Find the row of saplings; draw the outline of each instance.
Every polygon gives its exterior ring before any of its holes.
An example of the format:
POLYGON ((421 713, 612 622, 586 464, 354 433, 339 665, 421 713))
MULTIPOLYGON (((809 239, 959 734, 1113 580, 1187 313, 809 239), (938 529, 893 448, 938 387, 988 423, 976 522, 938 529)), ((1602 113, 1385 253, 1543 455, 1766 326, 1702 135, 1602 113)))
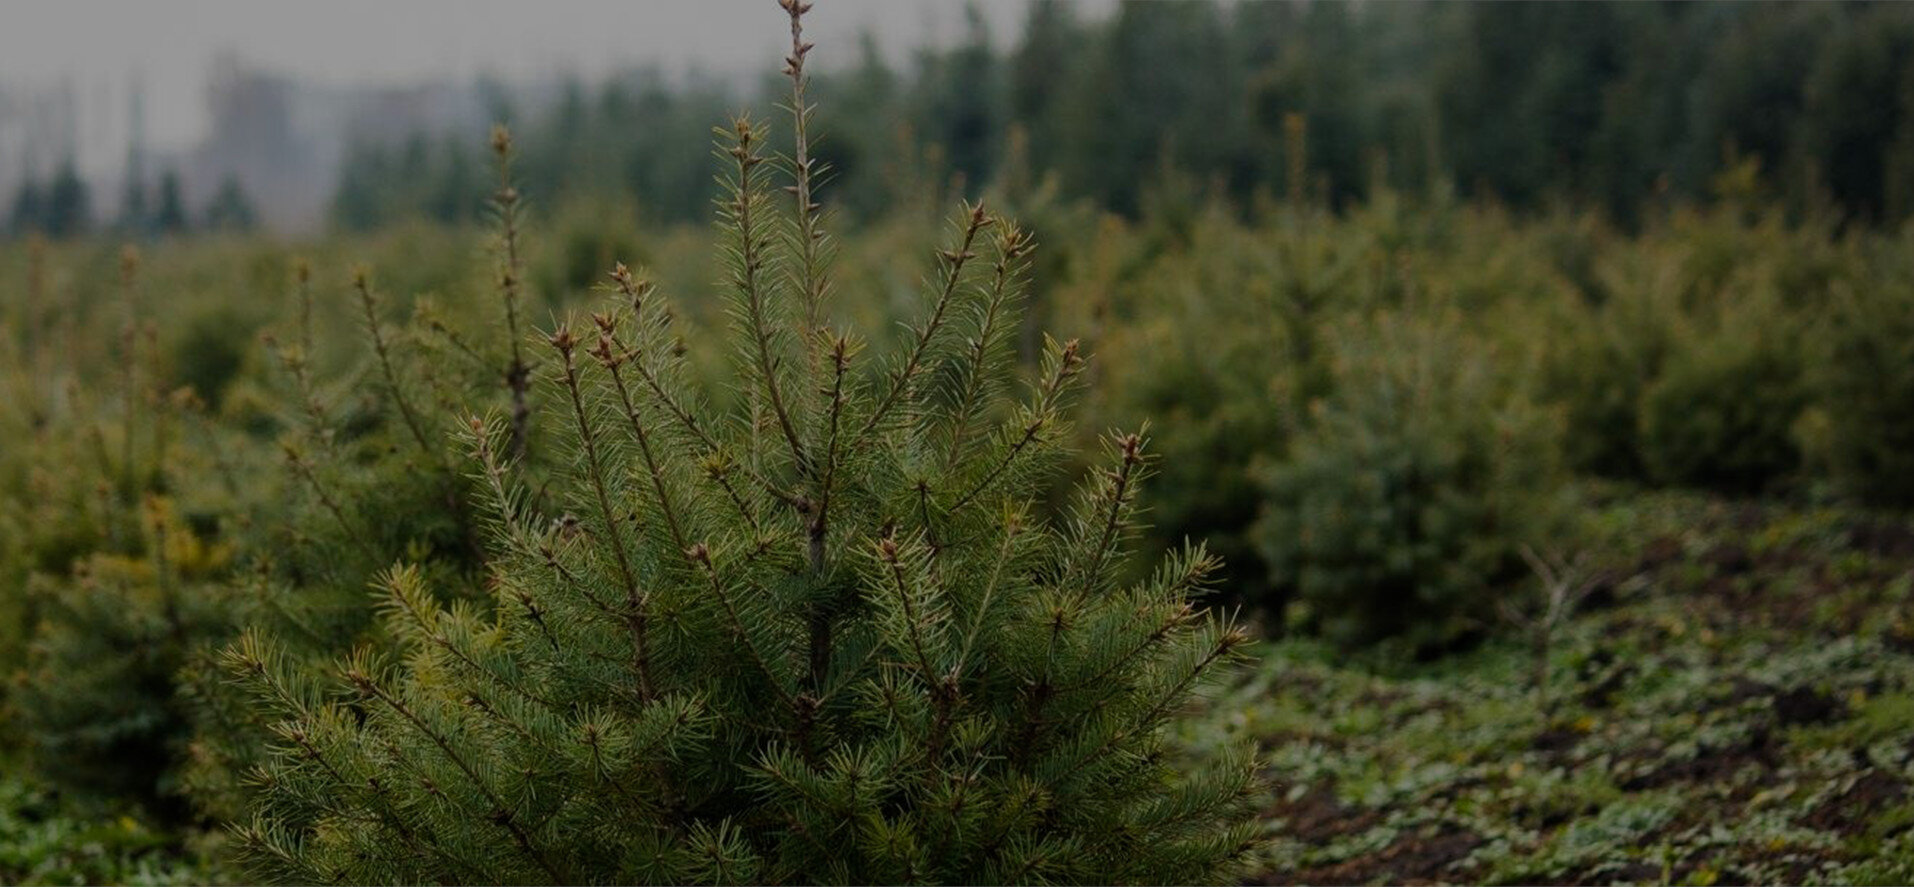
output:
POLYGON ((1063 415, 1086 365, 1075 343, 1053 343, 1021 384, 1013 346, 1033 242, 1011 222, 969 205, 935 258, 924 315, 883 349, 830 325, 832 244, 812 189, 824 172, 810 154, 801 4, 790 0, 791 152, 773 158, 758 124, 739 119, 721 142, 727 188, 719 223, 736 370, 728 389, 699 385, 663 293, 620 265, 601 309, 534 334, 521 316, 517 194, 509 182, 510 139, 500 132, 498 316, 469 330, 438 320, 390 323, 371 275, 352 276, 369 348, 360 374, 328 381, 314 370, 309 276, 300 272, 300 317, 268 344, 288 384, 278 481, 219 453, 225 440, 142 362, 138 335, 125 340, 123 389, 87 421, 35 423, 38 457, 93 439, 103 480, 90 488, 50 468, 29 480, 50 495, 19 497, 24 519, 81 552, 33 579, 30 665, 9 698, 41 768, 64 781, 168 804, 191 797, 200 816, 230 825, 228 846, 250 876, 295 883, 1208 881, 1227 878, 1254 846, 1252 757, 1242 748, 1192 761, 1166 742, 1163 728, 1242 654, 1248 634, 1200 604, 1219 563, 1195 547, 1139 575, 1127 556, 1149 458, 1138 435, 1117 435, 1058 518, 1038 509, 1071 438, 1063 415), (46 520, 70 504, 102 530, 67 533, 46 520), (291 521, 269 510, 280 497, 301 504, 291 521))
POLYGON ((1548 606, 1530 557, 1561 562, 1622 542, 1591 521, 1590 498, 1643 487, 1684 487, 1730 496, 1776 495, 1893 509, 1914 506, 1914 266, 1906 262, 1908 233, 1849 232, 1724 209, 1685 215, 1626 241, 1548 218, 1511 223, 1495 212, 1438 202, 1397 218, 1384 202, 1337 216, 1290 211, 1252 227, 1218 214, 1199 220, 1174 249, 1124 264, 1166 238, 1159 223, 1105 227, 1056 309, 1079 304, 1099 360, 1091 411, 1111 422, 1155 421, 1160 469, 1150 488, 1145 547, 1166 551, 1186 538, 1202 539, 1230 565, 1230 587, 1274 628, 1301 628, 1352 644, 1385 643, 1407 652, 1438 653, 1523 624, 1548 606))

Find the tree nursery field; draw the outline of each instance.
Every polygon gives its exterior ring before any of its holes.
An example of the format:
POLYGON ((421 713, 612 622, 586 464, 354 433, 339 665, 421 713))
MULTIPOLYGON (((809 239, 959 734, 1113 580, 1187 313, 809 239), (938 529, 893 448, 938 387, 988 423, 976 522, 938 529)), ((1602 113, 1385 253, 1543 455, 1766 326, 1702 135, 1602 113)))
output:
POLYGON ((1602 94, 1651 106, 1655 71, 1627 24, 1707 47, 1710 102, 1791 26, 1825 36, 1795 81, 1785 163, 1751 138, 1649 188, 1624 145, 1602 116, 1587 156, 1557 153, 1562 188, 1524 182, 1487 152, 1557 138, 1544 114, 1497 149, 1446 79, 1429 102, 1451 126, 1442 165, 1402 147, 1382 73, 1342 70, 1320 47, 1415 30, 1365 7, 1137 4, 1092 23, 1040 2, 1014 52, 977 42, 925 55, 911 81, 878 90, 873 59, 805 40, 806 2, 765 3, 760 13, 791 36, 772 88, 729 107, 694 90, 517 118, 464 146, 350 158, 326 232, 289 238, 252 228, 236 190, 208 224, 64 225, 52 189, 17 201, 0 269, 0 883, 1420 883, 1888 884, 1914 881, 1914 263, 1903 129, 1874 131, 1872 172, 1856 179, 1829 92, 1859 96, 1914 69, 1914 17, 1878 8, 1727 7, 1716 17, 1591 5, 1575 13, 1462 6, 1410 13, 1490 47, 1479 64, 1597 76, 1564 60, 1605 39, 1626 62, 1602 94), (1205 124, 1220 141, 1270 121, 1240 158, 1172 140, 1146 151, 1137 113, 1180 105, 1109 53, 1193 68, 1229 23, 1295 37, 1232 48, 1231 105, 1205 124), (1090 46, 1065 76, 1032 73, 1056 39, 1090 46), (1553 67, 1515 52, 1517 18, 1547 34, 1553 67), (966 72, 999 78, 996 111, 964 105, 966 72), (1042 82, 1065 96, 1019 125, 1042 82), (1369 105, 1312 105, 1328 82, 1369 105), (1099 112, 1097 83, 1136 99, 1099 112), (603 147, 646 138, 641 164, 603 147), (992 120, 987 140, 951 120, 992 120))

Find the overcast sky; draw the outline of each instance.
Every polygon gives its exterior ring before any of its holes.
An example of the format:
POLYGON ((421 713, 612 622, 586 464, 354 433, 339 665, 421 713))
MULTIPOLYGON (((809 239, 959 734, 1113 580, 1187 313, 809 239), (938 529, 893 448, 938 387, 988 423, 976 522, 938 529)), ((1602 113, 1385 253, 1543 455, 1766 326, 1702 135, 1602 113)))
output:
MULTIPOLYGON (((204 83, 217 53, 231 48, 248 64, 326 83, 399 83, 446 78, 464 79, 488 72, 512 81, 572 71, 588 78, 634 63, 658 62, 674 72, 696 65, 715 72, 754 70, 774 64, 787 35, 773 0, 347 0, 5 0, 0 9, 0 85, 44 87, 65 81, 80 91, 88 140, 104 141, 98 162, 115 162, 125 142, 107 137, 126 117, 130 84, 138 81, 144 92, 149 145, 164 151, 189 146, 205 129, 204 83)), ((868 27, 899 60, 914 46, 952 41, 963 34, 963 5, 951 0, 819 0, 808 21, 821 63, 854 59, 856 34, 868 27)), ((979 0, 999 41, 1015 35, 1025 11, 1025 0, 979 0)), ((1087 7, 1108 8, 1111 0, 1090 0, 1087 7)))

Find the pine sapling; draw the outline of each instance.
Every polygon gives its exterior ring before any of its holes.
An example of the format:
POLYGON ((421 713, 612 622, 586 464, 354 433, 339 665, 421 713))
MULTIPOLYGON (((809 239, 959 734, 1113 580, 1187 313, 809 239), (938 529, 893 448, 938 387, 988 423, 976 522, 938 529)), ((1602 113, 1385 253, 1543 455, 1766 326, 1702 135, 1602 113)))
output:
POLYGON ((1142 434, 1111 435, 1107 461, 1054 522, 1033 507, 1068 438, 1063 414, 1085 363, 1075 343, 1053 343, 1019 398, 1011 343, 1033 243, 979 203, 962 208, 948 244, 935 252, 925 313, 891 354, 873 358, 852 330, 829 328, 830 242, 815 187, 826 171, 814 155, 800 0, 780 0, 791 22, 791 153, 769 155, 764 128, 745 116, 718 132, 727 189, 718 211, 738 397, 709 395, 680 346, 664 296, 643 273, 616 266, 601 310, 543 333, 538 414, 563 440, 540 510, 513 467, 515 419, 472 417, 465 437, 490 528, 483 607, 434 589, 440 579, 402 563, 379 581, 390 648, 365 647, 327 668, 288 654, 277 636, 249 631, 223 657, 278 740, 251 778, 260 791, 236 838, 258 877, 297 882, 1180 882, 1223 879, 1254 845, 1249 754, 1192 759, 1170 745, 1163 732, 1244 650, 1247 634, 1198 605, 1218 563, 1199 548, 1178 553, 1134 585, 1121 580, 1148 463, 1142 434))
MULTIPOLYGON (((520 197, 511 179, 510 135, 500 126, 491 139, 500 181, 494 194, 496 271, 493 291, 502 301, 496 337, 469 336, 419 300, 409 322, 390 318, 387 298, 365 268, 350 272, 349 305, 361 332, 358 366, 342 377, 330 377, 318 367, 314 323, 314 276, 308 263, 297 261, 285 331, 264 338, 288 385, 282 415, 287 432, 277 444, 293 494, 280 513, 260 521, 249 568, 237 584, 233 622, 273 633, 288 660, 323 663, 361 646, 384 650, 392 644, 365 588, 396 560, 409 559, 447 594, 469 590, 484 560, 474 478, 468 477, 448 427, 456 415, 504 405, 513 417, 510 453, 515 469, 531 469, 530 361, 519 336, 522 280, 520 197)), ((194 659, 182 675, 198 728, 185 778, 208 816, 235 816, 253 792, 246 776, 274 741, 265 720, 247 708, 210 655, 194 659)))

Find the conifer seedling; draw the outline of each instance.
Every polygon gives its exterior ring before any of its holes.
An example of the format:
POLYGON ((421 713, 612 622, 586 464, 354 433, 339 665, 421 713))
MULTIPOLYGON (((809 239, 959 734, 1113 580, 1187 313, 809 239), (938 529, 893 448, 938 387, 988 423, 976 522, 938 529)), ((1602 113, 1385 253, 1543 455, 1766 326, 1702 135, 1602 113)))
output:
POLYGON ((329 670, 284 655, 273 636, 249 632, 224 657, 274 726, 274 752, 256 772, 253 817, 235 831, 257 876, 300 883, 1185 882, 1224 879, 1254 844, 1251 757, 1243 750, 1200 759, 1173 747, 1164 730, 1244 650, 1247 634, 1198 604, 1217 562, 1198 548, 1178 553, 1134 586, 1120 579, 1147 463, 1140 434, 1112 435, 1107 460, 1055 520, 1036 504, 1066 439, 1062 412, 1084 364, 1075 343, 1054 343, 1021 391, 1012 349, 1032 239, 979 204, 965 206, 933 264, 924 312, 889 355, 828 324, 832 243, 817 190, 827 174, 812 152, 802 0, 779 0, 790 22, 790 152, 770 154, 763 126, 743 116, 719 132, 727 190, 718 210, 735 361, 734 390, 719 396, 694 379, 661 292, 639 272, 615 268, 605 309, 543 335, 536 421, 566 428, 565 454, 536 515, 513 470, 519 416, 471 419, 472 472, 490 494, 489 611, 431 591, 421 571, 394 565, 379 589, 398 652, 363 649, 329 670))

